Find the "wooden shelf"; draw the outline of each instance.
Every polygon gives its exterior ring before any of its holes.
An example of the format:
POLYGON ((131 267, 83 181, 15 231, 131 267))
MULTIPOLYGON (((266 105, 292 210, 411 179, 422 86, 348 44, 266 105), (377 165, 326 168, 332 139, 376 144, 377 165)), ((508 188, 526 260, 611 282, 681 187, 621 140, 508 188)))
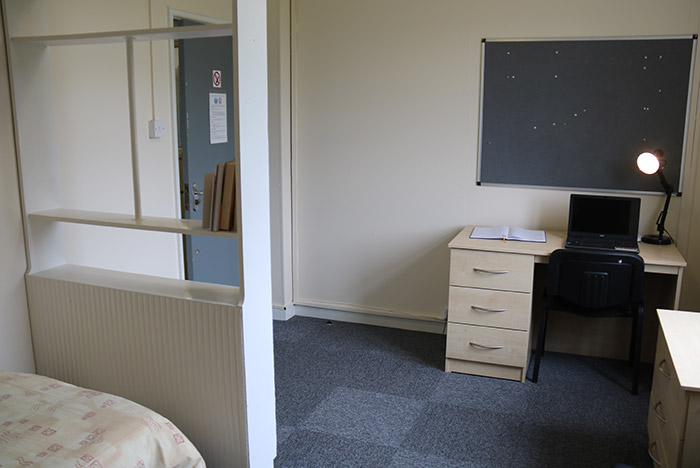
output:
POLYGON ((238 287, 170 278, 116 271, 70 264, 66 264, 30 274, 32 276, 130 291, 195 301, 236 306, 240 304, 241 295, 238 287))
POLYGON ((208 236, 230 238, 238 238, 238 233, 229 231, 212 231, 201 228, 201 221, 175 218, 153 217, 146 217, 136 220, 133 215, 79 210, 61 209, 53 209, 29 214, 29 219, 40 219, 53 221, 100 226, 152 231, 176 233, 190 235, 208 236))
POLYGON ((232 36, 232 23, 227 24, 205 25, 135 30, 112 31, 91 33, 15 37, 10 40, 15 43, 29 43, 50 46, 61 45, 102 44, 123 42, 130 37, 137 41, 186 39, 210 37, 232 36))

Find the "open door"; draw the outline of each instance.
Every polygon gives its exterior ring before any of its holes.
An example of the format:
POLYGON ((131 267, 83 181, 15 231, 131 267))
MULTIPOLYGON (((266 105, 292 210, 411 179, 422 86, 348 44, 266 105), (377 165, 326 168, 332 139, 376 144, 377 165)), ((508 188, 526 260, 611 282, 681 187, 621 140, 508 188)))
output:
MULTIPOLYGON (((177 103, 178 109, 178 143, 181 160, 182 215, 186 219, 202 219, 202 209, 204 174, 214 172, 218 163, 237 159, 234 153, 232 45, 230 37, 209 38, 178 40, 176 45, 179 64, 178 69, 177 103), (212 132, 210 121, 210 101, 222 95, 225 100, 226 115, 225 134, 220 126, 212 132)), ((238 239, 185 235, 183 244, 185 263, 185 278, 189 280, 239 286, 238 239)), ((188 20, 175 20, 177 26, 199 24, 188 20)), ((216 124, 222 124, 220 117, 216 124)))

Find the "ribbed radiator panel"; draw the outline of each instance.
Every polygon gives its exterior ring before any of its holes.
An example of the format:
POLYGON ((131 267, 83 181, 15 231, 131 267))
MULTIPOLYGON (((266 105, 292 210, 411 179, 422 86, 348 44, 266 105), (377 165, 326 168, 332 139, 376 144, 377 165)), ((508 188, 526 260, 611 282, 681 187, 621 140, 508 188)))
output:
POLYGON ((29 275, 27 279, 31 322, 37 372, 78 385, 125 397, 159 412, 178 426, 198 448, 210 468, 247 466, 244 381, 242 363, 242 343, 241 312, 239 307, 141 293, 29 275))

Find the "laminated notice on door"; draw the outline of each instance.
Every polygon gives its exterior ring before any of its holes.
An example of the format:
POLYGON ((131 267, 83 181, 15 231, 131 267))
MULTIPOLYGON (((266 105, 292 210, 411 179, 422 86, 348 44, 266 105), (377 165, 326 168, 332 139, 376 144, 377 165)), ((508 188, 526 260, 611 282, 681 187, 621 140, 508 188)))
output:
POLYGON ((227 121, 226 98, 226 94, 222 93, 209 93, 209 111, 210 133, 210 144, 224 143, 228 143, 227 132, 227 121))

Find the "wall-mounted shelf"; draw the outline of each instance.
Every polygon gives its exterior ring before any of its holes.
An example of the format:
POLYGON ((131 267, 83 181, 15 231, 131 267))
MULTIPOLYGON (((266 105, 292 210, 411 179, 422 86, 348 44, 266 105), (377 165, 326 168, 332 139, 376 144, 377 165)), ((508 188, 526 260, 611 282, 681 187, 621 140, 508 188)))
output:
POLYGON ((142 217, 136 220, 133 215, 82 210, 60 209, 52 209, 28 214, 30 219, 43 219, 49 221, 54 221, 81 224, 163 232, 177 233, 181 234, 233 238, 238 238, 237 232, 225 231, 212 231, 201 228, 202 220, 196 220, 160 217, 142 217))
POLYGON ((127 38, 131 38, 135 41, 184 39, 211 37, 232 36, 232 23, 224 24, 196 26, 189 26, 166 28, 135 30, 113 31, 90 33, 55 35, 15 37, 11 39, 14 43, 29 43, 48 46, 115 43, 124 42, 127 38))

